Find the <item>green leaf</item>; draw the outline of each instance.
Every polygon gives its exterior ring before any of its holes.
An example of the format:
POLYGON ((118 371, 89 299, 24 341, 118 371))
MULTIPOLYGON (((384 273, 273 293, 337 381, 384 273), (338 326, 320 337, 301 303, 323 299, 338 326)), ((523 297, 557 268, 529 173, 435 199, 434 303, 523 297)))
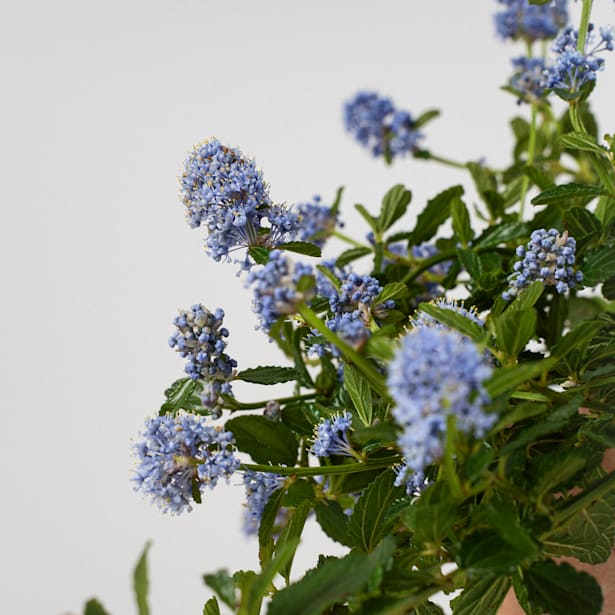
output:
POLYGON ((535 281, 521 291, 515 298, 509 309, 522 310, 533 307, 540 297, 544 289, 544 284, 539 281, 535 281))
POLYGON ((602 224, 606 226, 612 221, 615 216, 615 198, 607 197, 601 197, 599 200, 595 210, 595 214, 602 224))
POLYGON ((573 199, 579 199, 589 200, 607 194, 602 188, 585 184, 570 183, 568 184, 560 185, 545 191, 533 198, 531 202, 535 205, 544 205, 565 203, 573 199))
POLYGON ((420 544, 440 544, 442 540, 454 522, 458 513, 459 502, 454 499, 447 482, 441 481, 429 487, 423 492, 409 512, 412 517, 410 525, 414 532, 414 538, 420 544))
POLYGON ((388 230, 392 225, 404 215, 411 200, 411 192, 405 188, 402 184, 397 184, 387 192, 383 199, 379 217, 377 223, 381 234, 388 230))
POLYGON ((386 516, 387 508, 398 498, 403 496, 405 490, 401 487, 394 487, 395 475, 394 471, 389 469, 379 475, 365 490, 357 502, 353 512, 348 521, 348 531, 355 544, 366 552, 372 551, 384 536, 391 524, 392 520, 387 521, 386 516))
POLYGON ((351 548, 354 544, 349 535, 348 528, 348 517, 344 512, 341 506, 336 501, 328 500, 320 500, 315 504, 316 519, 327 536, 340 543, 351 548))
POLYGON ((440 111, 436 109, 431 109, 425 112, 424 112, 417 117, 413 123, 412 128, 414 130, 416 130, 423 126, 440 115, 440 111))
POLYGON ((568 149, 575 149, 595 153, 602 156, 606 154, 607 150, 596 143, 592 137, 586 134, 574 132, 565 134, 560 137, 560 140, 563 146, 568 149))
POLYGON ((461 264, 475 281, 479 279, 483 274, 481 258, 477 253, 470 249, 458 249, 457 251, 459 258, 461 264))
POLYGON ((229 574, 227 569, 220 569, 217 572, 203 575, 204 583, 214 591, 219 596, 222 601, 232 609, 236 608, 236 601, 235 582, 232 576, 229 574))
POLYGON ((367 210, 362 204, 356 204, 355 208, 368 224, 374 233, 378 235, 379 234, 378 219, 371 215, 367 210))
POLYGON ((615 536, 615 510, 605 499, 598 499, 588 507, 580 511, 566 522, 565 526, 560 528, 543 541, 543 546, 547 555, 553 557, 574 557, 580 561, 594 565, 608 561, 612 553, 615 536))
POLYGON ((478 193, 485 204, 486 204, 492 218, 497 218, 501 216, 503 212, 503 198, 498 192, 497 180, 495 174, 489 169, 479 163, 471 162, 466 164, 472 176, 478 193))
POLYGON ((417 245, 432 238, 441 224, 449 217, 451 204, 454 199, 459 198, 463 195, 464 191, 462 186, 458 185, 445 190, 429 200, 421 214, 417 217, 417 221, 414 229, 411 235, 411 240, 412 244, 417 245))
POLYGON ((510 586, 510 580, 506 577, 495 577, 491 575, 485 575, 468 581, 460 595, 451 601, 451 606, 453 609, 453 615, 497 615, 498 610, 506 595, 510 586))
POLYGON ((514 406, 512 410, 502 416, 502 417, 492 429, 489 434, 493 435, 514 425, 519 422, 525 421, 529 419, 544 413, 548 410, 549 406, 547 404, 543 403, 524 402, 514 406))
POLYGON ((200 398, 193 399, 194 395, 198 388, 197 382, 189 377, 185 377, 176 381, 164 392, 166 400, 162 405, 160 409, 160 414, 174 413, 182 409, 190 410, 196 405, 197 407, 202 405, 200 398))
POLYGON ((593 250, 587 254, 581 267, 583 272, 584 278, 583 283, 587 286, 593 286, 615 275, 615 246, 604 246, 597 249, 593 250))
POLYGON ((84 615, 109 615, 109 614, 98 600, 92 597, 85 605, 84 610, 84 615))
POLYGON ((295 463, 297 456, 298 444, 293 432, 282 422, 273 422, 263 416, 253 415, 236 417, 226 422, 225 428, 234 434, 237 447, 241 452, 248 453, 257 464, 285 464, 291 466, 295 463))
POLYGON ((337 190, 334 200, 331 206, 331 216, 334 217, 339 211, 342 198, 344 189, 344 186, 340 186, 337 190))
POLYGON ((480 341, 484 339, 486 334, 485 329, 472 320, 453 310, 439 307, 431 303, 421 303, 418 308, 439 322, 462 333, 474 341, 480 341))
POLYGON ((532 379, 550 369, 558 359, 552 358, 542 360, 530 363, 526 363, 510 367, 501 368, 497 369, 491 379, 485 383, 485 387, 488 393, 491 397, 496 397, 508 391, 512 391, 515 387, 532 379))
POLYGON ((602 288, 602 293, 605 298, 611 300, 615 300, 615 276, 613 276, 604 281, 602 288))
POLYGON ((465 204, 460 198, 456 198, 451 203, 451 212, 453 228, 456 235, 465 247, 472 238, 474 235, 471 225, 470 215, 465 204))
POLYGON ((297 241, 293 241, 275 245, 276 249, 289 251, 300 254, 313 257, 321 257, 321 248, 314 244, 309 242, 297 241))
POLYGON ((290 576, 294 557, 296 550, 299 545, 300 540, 307 517, 312 507, 312 501, 304 501, 293 512, 289 520, 286 521, 275 547, 276 552, 291 546, 291 550, 286 562, 280 570, 288 585, 290 580, 290 576))
POLYGON ((297 380, 299 375, 296 369, 291 367, 267 366, 259 366, 259 367, 247 369, 240 372, 236 375, 236 379, 256 384, 266 385, 270 385, 297 380))
POLYGON ((134 569, 133 576, 133 585, 138 613, 140 615, 149 615, 148 596, 149 587, 147 563, 147 555, 151 543, 147 542, 134 569))
POLYGON ((374 306, 381 304, 389 300, 396 300, 404 297, 408 295, 408 289, 406 285, 400 282, 391 282, 393 283, 386 284, 372 302, 374 306))
POLYGON ((329 558, 310 571, 299 581, 275 594, 266 615, 320 615, 333 605, 359 593, 380 570, 387 564, 395 549, 394 540, 390 536, 369 554, 354 552, 341 559, 329 558))
POLYGON ((474 244, 478 247, 484 248, 491 247, 495 247, 503 243, 508 243, 527 236, 528 232, 527 224, 522 222, 508 222, 497 225, 488 227, 474 244))
POLYGON ((219 606, 216 597, 211 597, 205 604, 203 608, 203 615, 220 615, 219 606))
POLYGON ((248 248, 248 253, 252 258, 256 264, 266 264, 269 259, 269 254, 270 250, 266 248, 258 246, 253 246, 248 248))
POLYGON ((579 323, 559 340, 557 344, 551 350, 552 357, 562 358, 574 351, 582 347, 593 338, 598 331, 604 326, 604 322, 597 321, 583 321, 579 323))
POLYGON ((524 575, 530 601, 540 607, 551 615, 568 615, 575 613, 586 615, 600 615, 603 601, 601 588, 592 576, 584 572, 578 571, 568 564, 564 563, 557 565, 550 560, 536 562, 524 575))
POLYGON ((271 557, 273 550, 273 543, 272 536, 276 526, 276 520, 285 494, 283 487, 274 491, 270 496, 264 508, 258 532, 259 544, 259 555, 261 563, 264 566, 271 557))
POLYGON ((342 252, 335 262, 336 266, 341 268, 345 266, 351 262, 357 259, 372 253, 372 249, 367 247, 354 247, 342 252))
POLYGON ((516 358, 523 349, 529 340, 534 336, 536 329, 537 316, 534 308, 526 308, 521 310, 513 309, 509 309, 499 316, 495 318, 496 342, 499 348, 505 352, 510 357, 516 358))
POLYGON ((492 530, 479 530, 466 537, 461 544, 458 555, 459 566, 473 575, 494 574, 510 574, 528 557, 526 552, 507 542, 496 532, 492 530))
POLYGON ((370 387, 367 381, 357 369, 347 364, 344 367, 344 384, 356 410, 357 414, 364 426, 369 426, 372 421, 372 396, 370 387))

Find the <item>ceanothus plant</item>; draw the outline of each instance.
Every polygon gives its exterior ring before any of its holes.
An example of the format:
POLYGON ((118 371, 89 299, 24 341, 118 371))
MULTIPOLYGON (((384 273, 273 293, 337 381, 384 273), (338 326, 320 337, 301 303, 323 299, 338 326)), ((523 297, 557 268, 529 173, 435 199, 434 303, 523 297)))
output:
POLYGON ((602 468, 603 454, 615 444, 615 136, 600 134, 588 100, 613 45, 613 30, 590 24, 591 0, 583 0, 580 27, 568 24, 567 1, 500 0, 494 4, 496 32, 511 45, 524 45, 527 54, 513 58, 513 73, 504 89, 511 93, 513 149, 510 165, 496 171, 485 162, 457 162, 429 151, 426 126, 438 111, 413 116, 376 92, 361 91, 344 104, 344 124, 353 139, 387 164, 404 164, 405 156, 464 169, 479 201, 474 210, 483 223, 476 226, 462 185, 446 187, 424 205, 413 226, 404 223, 412 192, 401 184, 386 192, 379 210, 356 206, 366 225, 362 240, 341 233, 341 188, 331 204, 318 198, 290 207, 272 202, 262 171, 241 151, 212 138, 192 149, 179 180, 188 224, 204 232, 206 252, 214 261, 235 261, 253 298, 254 322, 287 358, 283 365, 247 367, 225 353, 233 323, 224 328, 224 312, 198 304, 179 312, 169 345, 184 358, 187 376, 172 383, 157 417, 149 418, 135 446, 134 486, 166 512, 198 514, 196 504, 215 505, 214 485, 230 478, 246 490, 244 532, 257 536, 261 569, 232 574, 223 569, 203 577, 216 594, 205 603, 203 614, 218 615, 222 603, 239 615, 443 613, 430 599, 438 592, 459 592, 450 605, 455 615, 495 615, 510 590, 526 613, 599 615, 604 604, 599 583, 573 563, 597 564, 610 559, 615 535, 615 475, 602 468), (291 582, 293 559, 310 514, 328 537, 349 548, 344 557, 322 556, 315 568, 291 582), (288 382, 287 396, 244 404, 233 395, 232 383, 239 380, 259 387, 288 382), (321 249, 331 236, 348 246, 333 259, 321 260, 321 249))

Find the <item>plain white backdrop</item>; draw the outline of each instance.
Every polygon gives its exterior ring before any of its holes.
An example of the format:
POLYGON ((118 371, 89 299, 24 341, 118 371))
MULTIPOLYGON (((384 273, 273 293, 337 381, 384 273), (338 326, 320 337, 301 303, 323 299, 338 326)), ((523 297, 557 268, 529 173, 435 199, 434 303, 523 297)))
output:
MULTIPOLYGON (((385 190, 404 181, 415 193, 409 221, 428 198, 453 183, 469 183, 464 173, 409 159, 387 169, 343 133, 341 103, 361 88, 376 89, 415 114, 436 106, 444 115, 426 129, 425 147, 459 160, 486 158, 493 165, 505 164, 511 143, 507 120, 515 113, 528 113, 498 87, 510 76, 510 57, 521 54, 521 47, 497 40, 492 23, 496 0, 310 1, 213 2, 209 0, 26 0, 3 4, 0 28, 0 159, 2 298, 0 302, 2 503, 0 510, 0 612, 18 615, 79 613, 86 598, 96 594, 114 615, 134 613, 129 574, 146 540, 153 540, 150 558, 153 615, 198 614, 210 593, 200 579, 205 571, 256 567, 256 542, 241 535, 243 490, 238 479, 205 495, 203 506, 182 517, 165 516, 131 490, 130 444, 146 417, 157 412, 165 387, 182 374, 182 360, 166 347, 176 309, 197 302, 225 309, 231 334, 228 349, 243 368, 283 360, 261 332, 255 331, 249 296, 232 266, 213 263, 203 252, 202 235, 185 224, 176 178, 191 145, 212 135, 256 158, 277 201, 291 203, 319 194, 329 201, 339 185, 347 186, 342 210, 349 234, 365 232, 352 206, 358 201, 375 211, 385 190)), ((600 74, 594 106, 605 130, 615 131, 615 57, 607 57, 607 70, 600 74)), ((299 571, 314 565, 318 552, 341 552, 311 527, 295 564, 299 571)), ((613 0, 595 0, 595 22, 615 22, 613 0)), ((266 399, 272 392, 236 386, 241 399, 266 399)))

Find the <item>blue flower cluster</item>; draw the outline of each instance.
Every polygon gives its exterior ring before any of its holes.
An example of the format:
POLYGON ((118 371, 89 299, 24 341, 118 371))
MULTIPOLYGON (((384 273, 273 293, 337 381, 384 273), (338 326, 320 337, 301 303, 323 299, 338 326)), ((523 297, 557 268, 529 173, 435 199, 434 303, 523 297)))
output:
POLYGON ((561 236, 556 229, 540 229, 532 232, 527 246, 519 246, 516 251, 518 258, 513 267, 514 271, 509 277, 509 288, 501 295, 506 301, 515 297, 519 290, 527 286, 533 281, 540 281, 547 285, 555 286, 557 292, 562 294, 583 280, 582 272, 574 270, 576 246, 575 239, 568 236, 566 230, 561 236))
POLYGON ((483 407, 490 399, 482 383, 492 375, 492 368, 479 348, 471 341, 456 331, 440 327, 418 327, 405 336, 389 367, 387 382, 390 394, 395 403, 392 414, 402 431, 397 440, 407 467, 403 474, 423 472, 427 465, 438 460, 442 456, 448 415, 456 416, 456 429, 464 433, 473 433, 480 438, 493 424, 496 415, 485 414, 483 407))
POLYGON ((546 69, 545 87, 554 90, 569 99, 580 95, 582 86, 596 80, 596 73, 604 68, 604 59, 596 56, 600 52, 613 50, 614 29, 610 28, 600 28, 600 41, 590 49, 587 49, 593 37, 594 26, 590 23, 584 53, 577 51, 578 31, 571 27, 567 27, 560 35, 555 42, 553 49, 555 53, 555 63, 546 69))
POLYGON ((238 468, 240 463, 234 452, 234 439, 232 433, 207 425, 205 417, 189 414, 179 414, 175 416, 168 415, 152 418, 147 420, 139 442, 134 447, 137 463, 134 479, 136 489, 151 497, 164 512, 180 513, 191 509, 191 503, 196 494, 200 494, 207 487, 214 488, 220 478, 228 479, 238 468))
MULTIPOLYGON (((436 307, 453 311, 483 327, 485 323, 480 317, 476 308, 472 306, 469 308, 465 308, 463 301, 453 300, 442 297, 431 302, 436 307)), ((432 326, 439 327, 445 326, 435 318, 423 311, 419 309, 415 313, 411 320, 412 327, 428 327, 432 326)))
POLYGON ((419 141, 422 136, 415 128, 415 124, 410 114, 406 111, 396 109, 389 98, 383 98, 377 92, 360 91, 344 105, 344 119, 346 130, 354 135, 357 141, 371 150, 374 156, 384 156, 392 158, 397 155, 403 155, 409 153, 415 153, 419 148, 419 141))
POLYGON ((530 4, 528 0, 497 0, 505 7, 495 15, 495 23, 498 34, 504 39, 513 39, 523 38, 531 42, 555 37, 558 31, 567 23, 568 17, 566 0, 556 0, 540 5, 530 4))
POLYGON ((301 203, 296 205, 296 213, 298 217, 299 225, 299 230, 296 238, 300 241, 309 241, 321 247, 334 231, 336 226, 344 226, 339 221, 338 212, 334 212, 331 207, 321 204, 321 197, 316 194, 311 202, 301 203))
POLYGON ((255 535, 258 531, 259 527, 265 507, 271 496, 275 491, 282 487, 284 482, 284 478, 278 474, 263 472, 246 471, 243 478, 246 496, 246 508, 244 520, 244 533, 247 535, 255 535))
POLYGON ((271 247, 283 241, 291 240, 299 230, 298 216, 284 206, 272 204, 261 172, 256 169, 254 161, 246 158, 239 149, 226 147, 214 138, 196 146, 186 159, 182 175, 180 179, 182 200, 187 208, 187 219, 192 228, 203 226, 207 229, 206 245, 208 254, 215 260, 227 259, 232 249, 261 245, 271 247))
POLYGON ((536 101, 542 98, 545 92, 545 62, 540 58, 533 58, 522 56, 511 60, 515 71, 512 77, 510 83, 511 88, 516 91, 519 97, 518 103, 536 101))
POLYGON ((281 252, 277 250, 272 250, 269 255, 269 260, 265 265, 252 268, 247 277, 247 285, 254 285, 253 310, 258 316, 259 322, 259 328, 268 331, 281 315, 294 314, 299 303, 309 299, 313 293, 312 288, 302 292, 297 288, 302 277, 313 275, 313 268, 309 265, 292 261, 281 252))
POLYGON ((311 450, 317 457, 328 457, 332 455, 353 456, 354 452, 348 438, 348 432, 352 427, 352 415, 346 411, 341 414, 334 415, 330 418, 322 419, 315 428, 314 439, 311 450))

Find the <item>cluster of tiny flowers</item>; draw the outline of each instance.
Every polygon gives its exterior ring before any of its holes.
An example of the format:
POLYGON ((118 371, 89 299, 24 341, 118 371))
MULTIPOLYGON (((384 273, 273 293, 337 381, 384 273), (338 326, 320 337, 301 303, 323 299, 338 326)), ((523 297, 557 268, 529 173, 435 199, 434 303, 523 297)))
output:
POLYGON ((228 330, 222 326, 224 315, 223 309, 218 309, 213 313, 201 304, 195 304, 188 310, 181 310, 173 322, 177 329, 169 339, 169 346, 179 352, 180 356, 188 359, 185 368, 186 373, 194 380, 217 381, 227 381, 232 375, 233 369, 237 366, 237 362, 225 354, 226 343, 225 339, 229 334, 228 330))
POLYGON ((486 414, 482 409, 490 399, 482 383, 492 375, 492 368, 478 347, 467 338, 453 330, 437 327, 418 327, 405 336, 389 368, 387 382, 390 393, 395 403, 392 415, 403 430, 397 440, 408 470, 414 472, 423 472, 427 465, 439 459, 442 456, 448 415, 456 416, 456 428, 460 431, 481 437, 493 424, 496 415, 486 414))
POLYGON ((384 98, 375 92, 361 91, 344 105, 344 119, 346 130, 354 135, 357 141, 372 151, 373 155, 377 156, 386 155, 392 157, 416 152, 419 147, 418 143, 422 136, 414 127, 414 122, 408 112, 396 109, 389 98, 384 98))
POLYGON ((518 103, 535 101, 541 99, 545 92, 545 81, 544 77, 545 65, 544 61, 540 58, 533 58, 522 56, 512 60, 512 62, 515 72, 510 82, 510 86, 519 96, 518 103))
POLYGON ((295 313, 297 305, 311 296, 311 290, 307 293, 299 291, 297 286, 302 277, 313 275, 313 268, 309 265, 294 262, 277 250, 270 251, 268 262, 264 266, 252 268, 247 277, 247 285, 253 285, 254 289, 253 302, 253 311, 257 314, 259 321, 259 328, 268 331, 281 315, 295 313))
POLYGON ((246 507, 244 521, 244 531, 246 535, 253 535, 257 533, 259 528, 260 522, 266 505, 273 493, 283 485, 284 478, 278 474, 263 472, 246 471, 244 474, 244 484, 246 496, 246 507))
POLYGON ((204 417, 188 414, 182 414, 175 416, 167 415, 146 420, 145 428, 141 435, 141 441, 134 445, 134 449, 137 460, 134 479, 136 489, 151 497, 164 512, 180 513, 191 509, 191 503, 196 489, 200 494, 206 486, 215 487, 220 477, 227 479, 238 469, 240 463, 234 453, 234 439, 232 433, 206 425, 204 417))
POLYGON ((543 40, 555 37, 560 29, 567 23, 568 17, 566 0, 554 0, 542 5, 531 5, 528 0, 497 0, 505 7, 495 15, 495 23, 498 34, 504 39, 513 39, 523 38, 529 41, 543 40))
POLYGON ((334 213, 331 207, 321 204, 321 197, 316 194, 311 202, 301 203, 296 205, 296 212, 299 222, 299 229, 296 238, 300 241, 309 241, 321 247, 323 246, 326 240, 334 231, 336 226, 344 226, 339 221, 337 212, 334 213))
MULTIPOLYGON (((206 245, 208 254, 216 261, 229 257, 230 251, 237 248, 261 245, 272 247, 282 242, 292 240, 299 230, 299 217, 285 206, 272 204, 261 171, 257 170, 254 161, 246 158, 240 150, 222 145, 217 139, 211 139, 196 146, 186 159, 183 172, 180 179, 182 200, 187 208, 187 220, 192 228, 203 226, 207 229, 206 245)), ((245 265, 249 267, 249 260, 245 265)))
POLYGON ((556 40, 553 49, 555 56, 555 62, 545 70, 545 87, 551 89, 565 93, 568 98, 578 96, 583 85, 596 80, 596 73, 604 68, 604 59, 595 55, 603 51, 613 51, 614 28, 600 28, 600 41, 588 50, 588 46, 592 44, 594 26, 590 23, 584 52, 579 52, 577 48, 578 38, 578 31, 571 27, 567 27, 556 40))
MULTIPOLYGON (((476 308, 472 306, 469 308, 465 308, 463 301, 453 300, 444 298, 440 298, 430 302, 437 307, 453 311, 462 316, 474 322, 480 326, 484 326, 484 322, 480 317, 476 308)), ((411 320, 412 327, 439 327, 444 326, 435 318, 421 310, 417 310, 411 320)))
POLYGON ((353 450, 348 438, 348 432, 352 427, 352 415, 346 411, 342 414, 338 414, 329 419, 322 419, 319 424, 315 427, 314 441, 311 448, 312 453, 319 457, 327 457, 333 455, 353 456, 353 450))
POLYGON ((574 238, 568 236, 566 231, 561 236, 556 229, 541 229, 533 231, 527 246, 519 246, 516 251, 518 258, 513 267, 514 273, 509 276, 509 288, 501 295, 506 301, 515 297, 519 290, 527 286, 534 281, 540 281, 547 285, 555 286, 557 292, 562 294, 583 280, 582 272, 574 270, 576 243, 574 238))

